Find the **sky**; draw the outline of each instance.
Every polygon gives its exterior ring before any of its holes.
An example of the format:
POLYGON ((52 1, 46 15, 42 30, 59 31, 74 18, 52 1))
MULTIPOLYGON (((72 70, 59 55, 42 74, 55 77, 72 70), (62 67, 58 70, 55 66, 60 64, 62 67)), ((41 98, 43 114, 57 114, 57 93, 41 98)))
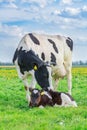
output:
POLYGON ((22 37, 27 33, 35 32, 45 34, 56 34, 69 37, 73 39, 74 44, 73 57, 73 61, 77 61, 81 60, 85 62, 86 60, 87 62, 87 0, 19 0, 0 0, 0 62, 12 62, 12 60, 15 50, 17 47, 22 37))

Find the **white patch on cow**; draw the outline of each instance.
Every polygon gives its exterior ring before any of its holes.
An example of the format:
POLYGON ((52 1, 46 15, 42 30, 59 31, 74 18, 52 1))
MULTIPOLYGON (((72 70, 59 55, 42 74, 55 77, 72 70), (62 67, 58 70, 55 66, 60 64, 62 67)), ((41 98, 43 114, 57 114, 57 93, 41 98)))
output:
POLYGON ((38 93, 38 90, 33 90, 33 93, 36 94, 38 93))
POLYGON ((64 93, 61 93, 62 105, 63 106, 67 107, 68 106, 78 107, 77 106, 76 104, 75 101, 72 101, 69 96, 64 93))
POLYGON ((44 91, 44 95, 48 96, 48 98, 52 99, 52 97, 46 92, 48 91, 44 91))

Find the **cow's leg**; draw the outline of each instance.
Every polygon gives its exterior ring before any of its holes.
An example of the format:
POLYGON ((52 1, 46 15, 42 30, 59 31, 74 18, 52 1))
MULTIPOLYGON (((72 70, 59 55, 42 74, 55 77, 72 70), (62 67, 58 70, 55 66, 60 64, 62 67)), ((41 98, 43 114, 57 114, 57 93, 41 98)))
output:
POLYGON ((28 104, 30 100, 29 91, 29 84, 27 78, 27 74, 25 74, 23 75, 20 71, 20 69, 17 69, 18 74, 20 79, 23 81, 26 92, 26 97, 28 101, 28 104))
POLYGON ((49 74, 49 83, 50 87, 49 85, 50 89, 52 89, 53 91, 54 87, 53 89, 52 78, 52 71, 51 67, 47 67, 49 74))
POLYGON ((34 71, 33 70, 30 72, 32 76, 31 84, 30 82, 30 87, 35 88, 36 84, 36 81, 34 71))
POLYGON ((30 96, 29 91, 29 87, 34 88, 35 88, 36 82, 35 77, 33 72, 31 73, 32 75, 32 79, 30 85, 29 84, 27 78, 23 79, 23 82, 25 87, 26 93, 26 97, 28 101, 29 104, 30 100, 30 96))
POLYGON ((57 90, 58 85, 59 81, 59 79, 53 79, 55 80, 54 85, 54 90, 57 90))
POLYGON ((23 81, 26 92, 26 97, 28 101, 28 104, 30 102, 30 98, 29 91, 29 84, 27 78, 21 80, 23 81))
POLYGON ((36 81, 33 77, 31 83, 29 86, 28 79, 26 78, 21 80, 23 81, 25 87, 26 93, 26 97, 28 101, 28 104, 30 102, 30 98, 29 87, 35 88, 36 82, 36 81))
POLYGON ((72 79, 71 68, 70 68, 67 73, 68 86, 68 92, 71 96, 72 83, 72 79))
POLYGON ((64 63, 65 68, 67 73, 66 72, 68 86, 68 92, 71 96, 72 84, 72 74, 71 70, 72 66, 72 62, 71 59, 65 62, 64 63))
POLYGON ((71 69, 71 65, 70 64, 66 66, 67 76, 68 88, 68 92, 71 96, 72 83, 72 76, 71 69))
POLYGON ((64 63, 64 64, 67 74, 66 73, 67 77, 68 88, 68 92, 71 96, 72 83, 72 72, 71 74, 72 63, 70 59, 69 61, 65 62, 64 63))

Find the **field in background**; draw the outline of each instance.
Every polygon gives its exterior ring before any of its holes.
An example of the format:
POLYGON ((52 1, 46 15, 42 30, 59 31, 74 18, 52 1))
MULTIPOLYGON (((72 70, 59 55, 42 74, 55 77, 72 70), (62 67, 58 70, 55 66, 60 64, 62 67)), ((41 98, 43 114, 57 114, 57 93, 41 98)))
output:
MULTIPOLYGON (((25 96, 25 92, 23 84, 19 78, 18 77, 15 68, 11 67, 5 67, 3 68, 4 67, 0 68, 0 130, 30 130, 28 129, 33 130, 87 130, 87 69, 86 67, 82 68, 83 67, 78 68, 78 67, 72 69, 72 81, 73 83, 72 94, 74 98, 77 102, 78 106, 78 108, 71 108, 73 107, 67 108, 62 108, 54 107, 56 108, 51 107, 47 107, 43 109, 36 108, 30 109, 27 104, 27 102, 25 96)), ((64 80, 60 80, 58 90, 67 92, 67 85, 66 78, 62 79, 64 80)))

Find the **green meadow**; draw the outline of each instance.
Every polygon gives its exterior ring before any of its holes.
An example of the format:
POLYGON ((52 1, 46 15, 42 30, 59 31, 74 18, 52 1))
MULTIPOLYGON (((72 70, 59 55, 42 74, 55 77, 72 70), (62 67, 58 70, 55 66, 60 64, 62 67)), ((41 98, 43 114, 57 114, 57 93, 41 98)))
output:
MULTIPOLYGON (((78 105, 78 107, 77 108, 69 107, 66 108, 62 107, 45 107, 44 109, 38 108, 29 108, 25 96, 26 95, 24 87, 22 82, 18 77, 15 68, 5 67, 1 67, 0 70, 0 130, 87 130, 87 69, 86 67, 82 68, 83 67, 77 68, 73 68, 72 71, 72 85, 73 83, 72 91, 72 95, 76 101, 78 105)), ((67 92, 67 82, 65 77, 64 79, 60 80, 58 87, 58 91, 62 91, 67 92)), ((29 82, 31 78, 32 77, 29 77, 29 82)))

